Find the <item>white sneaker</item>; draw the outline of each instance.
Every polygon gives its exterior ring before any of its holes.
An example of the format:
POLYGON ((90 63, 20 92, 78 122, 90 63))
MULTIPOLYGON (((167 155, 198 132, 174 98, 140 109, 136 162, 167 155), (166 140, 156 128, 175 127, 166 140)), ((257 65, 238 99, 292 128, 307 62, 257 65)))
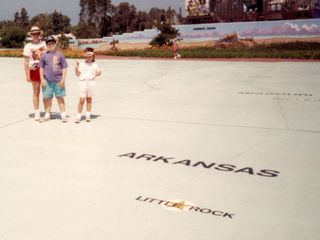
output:
POLYGON ((86 122, 90 122, 91 120, 91 119, 90 115, 86 115, 86 119, 85 117, 86 121, 86 122))
POLYGON ((63 123, 69 122, 68 121, 68 119, 66 115, 62 115, 64 116, 61 116, 61 119, 63 123))
POLYGON ((40 117, 41 117, 39 112, 36 112, 34 118, 35 121, 40 121, 40 117))
POLYGON ((81 119, 81 114, 79 117, 78 115, 75 119, 75 123, 80 123, 81 119))
POLYGON ((50 120, 50 114, 48 113, 46 113, 42 121, 46 122, 50 120))

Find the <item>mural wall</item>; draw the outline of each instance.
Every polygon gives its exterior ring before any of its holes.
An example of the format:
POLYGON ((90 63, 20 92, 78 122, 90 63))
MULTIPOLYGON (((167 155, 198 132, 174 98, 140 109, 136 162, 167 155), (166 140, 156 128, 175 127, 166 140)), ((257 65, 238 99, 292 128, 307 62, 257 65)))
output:
MULTIPOLYGON (((306 19, 304 20, 291 20, 269 21, 249 22, 227 23, 198 24, 194 25, 176 25, 175 28, 179 30, 180 34, 183 39, 183 42, 201 42, 221 39, 224 35, 232 33, 238 33, 241 38, 267 39, 278 38, 306 38, 315 37, 320 39, 320 19, 306 19)), ((148 30, 122 34, 123 35, 116 35, 109 37, 104 37, 101 42, 92 44, 89 45, 93 47, 99 47, 99 45, 112 42, 113 40, 117 40, 121 43, 148 43, 159 33, 157 29, 148 29, 148 30)))
POLYGON ((292 20, 270 21, 249 22, 229 23, 206 24, 196 25, 181 25, 175 27, 178 29, 185 41, 202 41, 215 40, 219 39, 225 35, 236 32, 243 38, 267 39, 274 38, 297 38, 316 37, 320 37, 320 19, 306 19, 304 20, 292 20))

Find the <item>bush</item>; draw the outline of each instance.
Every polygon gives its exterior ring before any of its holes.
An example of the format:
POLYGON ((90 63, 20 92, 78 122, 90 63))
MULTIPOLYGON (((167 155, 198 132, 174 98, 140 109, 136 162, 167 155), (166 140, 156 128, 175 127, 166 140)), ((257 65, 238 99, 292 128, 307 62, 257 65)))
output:
MULTIPOLYGON (((303 43, 295 42, 297 43, 266 44, 254 46, 255 47, 243 47, 234 49, 226 49, 210 47, 193 47, 180 49, 180 52, 183 58, 272 58, 295 59, 311 59, 320 60, 320 43, 303 43)), ((173 56, 171 48, 167 47, 163 47, 161 48, 155 48, 141 49, 97 52, 96 55, 122 56, 137 57, 167 58, 172 58, 173 56)), ((83 50, 64 49, 63 52, 67 58, 82 58, 83 54, 83 50)), ((18 50, 12 50, 0 51, 0 56, 11 57, 22 57, 22 49, 18 50)))
POLYGON ((0 57, 20 57, 24 56, 22 54, 22 49, 20 50, 1 50, 0 53, 0 57))
MULTIPOLYGON (((320 43, 312 42, 309 43, 305 42, 295 42, 293 43, 285 43, 263 44, 258 45, 251 47, 247 47, 245 46, 236 48, 228 49, 216 47, 198 47, 182 48, 180 52, 183 58, 273 58, 296 59, 320 59, 320 43)), ((173 57, 171 48, 166 47, 160 48, 152 48, 140 50, 124 50, 116 52, 104 52, 100 54, 114 56, 123 56, 146 57, 170 58, 173 57)))
POLYGON ((27 35, 27 33, 22 29, 16 26, 12 26, 8 27, 5 27, 3 30, 1 35, 2 39, 2 43, 3 47, 10 48, 19 48, 23 46, 24 44, 25 39, 27 35))
POLYGON ((150 43, 150 45, 160 47, 170 45, 170 40, 176 37, 179 31, 174 28, 168 23, 162 23, 157 27, 160 32, 150 43))
POLYGON ((58 43, 60 48, 64 49, 68 49, 69 47, 69 39, 63 34, 62 33, 60 38, 59 36, 59 40, 58 43))

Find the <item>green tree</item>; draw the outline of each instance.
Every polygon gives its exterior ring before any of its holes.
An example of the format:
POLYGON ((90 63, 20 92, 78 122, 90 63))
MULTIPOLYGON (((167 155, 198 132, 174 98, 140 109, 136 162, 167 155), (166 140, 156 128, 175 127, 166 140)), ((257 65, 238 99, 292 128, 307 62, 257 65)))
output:
POLYGON ((111 15, 113 11, 113 5, 112 5, 110 0, 98 0, 97 13, 99 17, 99 22, 100 26, 98 27, 100 35, 101 36, 106 36, 110 34, 111 24, 111 15))
POLYGON ((177 15, 176 11, 171 9, 171 7, 169 7, 165 13, 165 21, 169 23, 170 24, 175 24, 175 18, 177 15))
POLYGON ((160 47, 170 45, 170 40, 176 37, 178 33, 178 30, 177 30, 171 26, 171 24, 165 22, 161 22, 157 27, 160 32, 150 43, 150 45, 160 47))
POLYGON ((45 37, 46 36, 53 35, 57 35, 63 33, 69 33, 71 29, 70 19, 68 16, 64 15, 63 14, 56 11, 52 12, 54 13, 49 14, 47 13, 43 14, 39 14, 32 18, 30 22, 32 26, 33 25, 39 26, 44 32, 45 37))
POLYGON ((155 8, 151 8, 148 14, 148 21, 152 26, 153 27, 157 27, 162 22, 164 22, 165 18, 165 10, 154 7, 155 8))
POLYGON ((87 34, 90 37, 98 37, 104 35, 106 35, 108 30, 111 29, 110 22, 111 24, 111 15, 112 7, 111 0, 80 0, 79 4, 80 6, 80 18, 79 27, 86 25, 90 28, 87 34))
POLYGON ((70 26, 71 28, 70 22, 70 18, 67 16, 63 15, 63 14, 56 11, 55 11, 48 16, 51 18, 53 29, 53 33, 56 34, 65 33, 69 33, 70 31, 70 26))
POLYGON ((27 10, 24 8, 22 8, 20 12, 20 27, 26 30, 27 30, 27 29, 29 26, 29 18, 27 10))
POLYGON ((27 12, 25 8, 22 8, 20 12, 21 13, 17 12, 14 15, 14 22, 16 25, 17 26, 25 30, 27 30, 29 26, 29 17, 27 12))
POLYGON ((42 13, 33 17, 30 22, 32 26, 35 25, 37 26, 44 31, 44 36, 48 36, 53 34, 53 25, 52 20, 49 14, 47 13, 44 14, 42 13))
POLYGON ((10 22, 9 22, 2 26, 0 31, 0 35, 2 39, 2 43, 3 47, 12 48, 19 48, 23 46, 27 33, 22 29, 15 25, 17 24, 10 22))
POLYGON ((148 22, 148 14, 146 12, 140 11, 137 14, 136 19, 134 21, 134 29, 139 31, 143 31, 144 30, 152 27, 152 24, 148 22))
POLYGON ((20 17, 19 12, 15 12, 14 17, 14 22, 16 25, 17 26, 21 25, 20 24, 20 17))
POLYGON ((78 25, 74 27, 74 33, 77 38, 88 38, 97 37, 96 32, 96 30, 91 27, 85 22, 81 21, 78 25))
POLYGON ((112 18, 112 23, 116 26, 114 30, 119 33, 131 32, 135 30, 135 21, 137 17, 137 14, 136 9, 134 5, 130 5, 126 2, 122 2, 117 6, 115 8, 114 14, 112 18))

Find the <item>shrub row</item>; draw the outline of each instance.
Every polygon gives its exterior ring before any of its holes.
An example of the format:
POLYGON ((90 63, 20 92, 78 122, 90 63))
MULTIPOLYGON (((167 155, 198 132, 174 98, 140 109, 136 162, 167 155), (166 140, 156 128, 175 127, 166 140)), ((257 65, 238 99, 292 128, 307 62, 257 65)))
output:
MULTIPOLYGON (((266 50, 246 49, 233 49, 233 50, 206 48, 191 48, 187 49, 181 49, 180 52, 183 58, 276 58, 299 59, 320 59, 320 49, 314 50, 291 50, 281 49, 277 50, 273 49, 266 50)), ((173 57, 172 51, 166 49, 162 50, 146 49, 144 50, 129 50, 114 52, 105 52, 100 54, 111 56, 141 57, 160 58, 169 58, 173 57)))
MULTIPOLYGON (((265 44, 258 44, 253 47, 247 47, 231 48, 227 49, 223 48, 207 47, 196 47, 184 48, 180 50, 180 52, 183 58, 275 58, 298 59, 320 59, 320 42, 300 42, 277 43, 265 44)), ((125 56, 161 58, 169 58, 173 57, 172 49, 165 48, 159 49, 149 48, 151 49, 135 50, 110 51, 99 53, 103 55, 116 56, 125 56)))
MULTIPOLYGON (((0 50, 0 57, 22 57, 23 50, 21 49, 16 49, 12 50, 0 50)), ((62 51, 67 58, 82 58, 83 54, 83 51, 79 50, 64 49, 66 50, 62 50, 62 51)))
MULTIPOLYGON (((210 47, 193 47, 181 49, 180 52, 183 58, 275 58, 298 59, 320 59, 320 43, 316 42, 290 42, 288 43, 259 44, 253 47, 246 47, 225 49, 210 47)), ((115 56, 140 57, 161 58, 172 58, 173 54, 171 48, 150 48, 146 49, 140 49, 128 50, 114 51, 96 52, 100 55, 115 56)), ((14 50, 0 50, 0 57, 22 57, 22 49, 18 49, 14 50)), ((67 58, 82 58, 83 52, 82 50, 76 50, 68 49, 63 51, 67 58)))

